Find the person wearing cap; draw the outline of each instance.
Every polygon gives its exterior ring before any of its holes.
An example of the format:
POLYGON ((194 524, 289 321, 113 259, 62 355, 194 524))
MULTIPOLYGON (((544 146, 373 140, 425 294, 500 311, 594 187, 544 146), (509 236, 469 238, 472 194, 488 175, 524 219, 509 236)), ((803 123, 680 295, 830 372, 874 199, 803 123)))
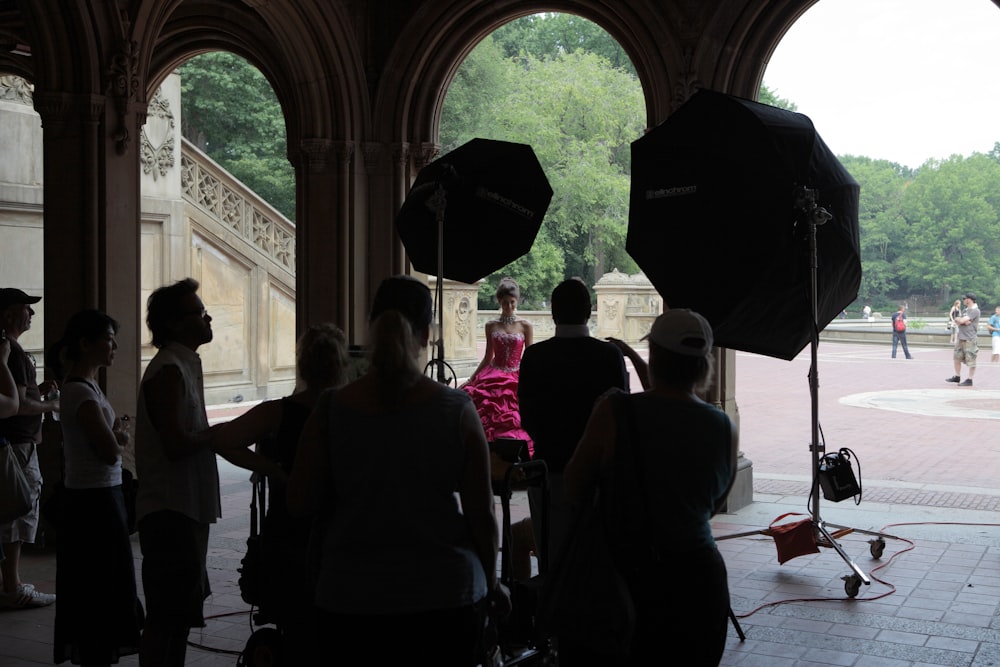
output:
POLYGON ((33 543, 37 535, 42 478, 36 448, 41 443, 42 417, 45 412, 59 411, 59 401, 43 401, 41 397, 58 386, 53 381, 37 385, 35 361, 18 343, 21 334, 29 330, 34 311, 31 306, 39 302, 41 297, 31 296, 17 288, 2 288, 0 292, 0 326, 9 342, 10 350, 6 364, 17 388, 18 407, 16 413, 0 420, 0 436, 22 464, 25 477, 34 489, 35 503, 30 513, 0 526, 0 541, 5 558, 0 564, 3 588, 0 594, 0 608, 24 608, 44 606, 55 602, 56 595, 39 592, 33 585, 20 580, 19 564, 22 543, 33 543))
POLYGON ((419 647, 428 647, 435 665, 477 665, 476 645, 483 633, 482 602, 488 601, 504 610, 510 601, 497 580, 498 531, 494 508, 486 434, 472 400, 465 392, 434 381, 422 373, 432 318, 432 299, 426 284, 408 276, 394 276, 380 283, 370 313, 370 366, 365 375, 341 389, 324 391, 306 422, 288 484, 287 505, 293 515, 317 517, 315 537, 321 550, 315 594, 323 643, 329 646, 361 646, 370 664, 411 664, 419 647))
POLYGON ((975 375, 978 351, 978 324, 980 317, 980 311, 975 293, 968 292, 963 295, 963 304, 965 308, 965 312, 954 320, 957 327, 957 334, 953 357, 954 375, 946 379, 947 382, 956 383, 960 386, 973 386, 973 379, 975 375), (968 376, 966 380, 961 380, 961 367, 963 363, 968 367, 968 376))
MULTIPOLYGON (((709 519, 721 510, 735 478, 738 443, 737 431, 731 419, 721 410, 700 398, 713 376, 713 336, 710 324, 699 314, 687 309, 672 309, 656 318, 649 334, 649 389, 637 394, 618 394, 601 401, 595 408, 577 448, 565 469, 566 497, 573 502, 586 502, 598 490, 616 499, 614 507, 627 506, 631 510, 608 516, 610 546, 636 606, 636 625, 629 656, 608 656, 603 664, 647 665, 663 659, 664 647, 688 646, 694 636, 699 640, 698 650, 685 665, 718 665, 724 649, 730 607, 726 567, 713 539, 709 519)), ((565 664, 597 664, 592 662, 569 662, 565 664)))

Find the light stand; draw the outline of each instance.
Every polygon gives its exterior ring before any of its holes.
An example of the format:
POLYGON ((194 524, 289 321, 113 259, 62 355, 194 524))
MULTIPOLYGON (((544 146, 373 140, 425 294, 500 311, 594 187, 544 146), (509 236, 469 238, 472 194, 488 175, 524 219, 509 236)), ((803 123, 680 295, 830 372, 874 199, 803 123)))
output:
MULTIPOLYGON (((853 573, 842 578, 845 582, 845 591, 851 599, 858 594, 861 584, 870 585, 872 580, 850 557, 836 540, 840 537, 855 532, 876 536, 869 544, 872 558, 879 559, 884 551, 886 536, 895 539, 901 538, 880 533, 826 523, 820 516, 820 463, 825 454, 825 444, 822 440, 819 423, 818 380, 818 353, 819 335, 817 227, 831 220, 833 216, 816 203, 817 190, 798 186, 795 193, 795 207, 808 225, 811 317, 810 345, 811 361, 809 376, 811 419, 811 432, 810 451, 812 455, 811 487, 809 499, 811 521, 817 546, 833 548, 849 566, 853 573), (832 533, 827 528, 836 529, 832 533)), ((771 535, 767 529, 720 536, 714 539, 720 540, 758 534, 771 535)))
POLYGON ((436 371, 437 380, 443 384, 457 383, 457 379, 453 368, 444 360, 443 321, 444 247, 444 226, 447 197, 445 187, 439 183, 435 192, 427 201, 427 206, 436 214, 437 228, 437 273, 435 286, 434 307, 436 315, 437 325, 436 337, 432 353, 432 357, 425 367, 424 374, 430 377, 434 377, 436 371))

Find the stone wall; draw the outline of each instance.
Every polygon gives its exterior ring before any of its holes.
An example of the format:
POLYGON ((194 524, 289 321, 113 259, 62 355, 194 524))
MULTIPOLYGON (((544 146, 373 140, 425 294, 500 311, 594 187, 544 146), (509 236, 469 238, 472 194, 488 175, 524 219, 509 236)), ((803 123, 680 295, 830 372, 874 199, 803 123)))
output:
MULTIPOLYGON (((180 79, 172 74, 149 103, 147 122, 141 132, 141 269, 137 280, 142 305, 155 288, 191 275, 201 283, 200 293, 213 319, 214 341, 200 349, 206 376, 206 399, 211 403, 270 398, 290 393, 295 384, 295 226, 196 148, 180 138, 180 79)), ((19 77, 1 76, 0 81, 0 145, 18 148, 6 152, 0 166, 0 284, 44 296, 43 263, 42 129, 39 116, 32 107, 31 88, 19 77)), ((44 308, 38 308, 32 327, 20 341, 42 364, 45 326, 44 308)), ((113 312, 123 329, 140 329, 142 369, 155 352, 143 321, 131 321, 113 312)), ((118 406, 124 412, 135 413, 131 406, 118 406)))

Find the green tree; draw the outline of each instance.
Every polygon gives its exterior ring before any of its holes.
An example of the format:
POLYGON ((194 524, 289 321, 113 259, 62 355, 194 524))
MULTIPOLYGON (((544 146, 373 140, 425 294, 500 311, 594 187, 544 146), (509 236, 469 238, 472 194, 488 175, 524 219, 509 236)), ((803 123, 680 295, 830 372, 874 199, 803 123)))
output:
POLYGON ((777 95, 777 92, 770 89, 766 84, 762 84, 758 94, 758 102, 790 111, 797 112, 797 106, 791 101, 777 95))
POLYGON ((896 291, 899 286, 895 264, 905 251, 905 222, 901 208, 903 195, 911 177, 911 172, 906 168, 888 161, 848 155, 838 158, 860 185, 859 218, 860 243, 863 272, 859 295, 864 300, 880 302, 896 291))
POLYGON ((996 303, 1000 293, 1000 164, 986 155, 977 153, 967 158, 953 156, 946 160, 930 160, 918 170, 911 185, 905 191, 902 202, 907 246, 897 263, 899 275, 911 293, 934 294, 945 304, 955 292, 972 288, 979 294, 981 304, 996 303))
POLYGON ((479 84, 475 76, 461 76, 463 68, 475 73, 487 68, 497 49, 488 37, 470 54, 450 88, 442 114, 441 139, 443 145, 456 145, 473 136, 531 144, 555 193, 529 257, 523 259, 486 278, 479 297, 483 307, 492 307, 492 289, 502 275, 513 275, 520 283, 528 305, 546 300, 554 285, 567 276, 578 275, 592 284, 611 268, 635 272, 635 263, 624 251, 628 207, 630 143, 645 129, 644 105, 639 85, 632 75, 612 67, 603 57, 580 50, 540 58, 526 52, 506 60, 504 73, 492 72, 490 88, 472 94, 462 88, 470 83, 479 84), (474 98, 481 108, 478 117, 463 112, 464 104, 451 105, 452 95, 461 103, 474 98), (470 119, 474 117, 479 127, 470 127, 470 119))
POLYGON ((287 217, 294 220, 295 208, 295 192, 294 171, 287 159, 285 126, 281 108, 269 83, 259 71, 242 58, 226 52, 212 52, 192 58, 180 68, 182 101, 181 131, 185 137, 287 217))
POLYGON ((529 16, 506 24, 495 31, 492 36, 508 58, 530 55, 540 58, 551 58, 579 51, 600 55, 613 68, 623 70, 635 77, 636 73, 634 66, 622 47, 610 34, 597 24, 574 14, 560 13, 542 13, 529 16))

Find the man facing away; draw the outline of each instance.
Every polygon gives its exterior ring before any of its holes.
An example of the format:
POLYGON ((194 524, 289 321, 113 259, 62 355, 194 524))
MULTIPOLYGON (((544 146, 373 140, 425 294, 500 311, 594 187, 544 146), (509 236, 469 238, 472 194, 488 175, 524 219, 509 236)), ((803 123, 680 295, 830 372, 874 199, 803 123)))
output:
POLYGON ((975 293, 968 292, 963 296, 964 314, 954 319, 957 326, 957 336, 953 356, 955 374, 945 380, 949 382, 957 383, 961 386, 973 386, 973 380, 976 370, 976 360, 978 353, 978 322, 980 318, 980 311, 975 293), (960 380, 961 366, 964 362, 969 370, 968 378, 964 381, 960 380))
MULTIPOLYGON (((213 442, 214 428, 210 428, 205 405, 202 364, 196 349, 213 340, 212 319, 197 293, 198 283, 190 277, 154 291, 147 301, 147 323, 157 352, 148 365, 140 385, 137 408, 136 461, 139 489, 136 502, 137 525, 143 558, 142 577, 147 611, 140 649, 141 666, 183 667, 190 627, 204 627, 203 602, 210 592, 206 566, 209 526, 221 516, 219 475, 214 447, 227 445, 213 442)), ((218 452, 237 465, 266 472, 275 466, 247 449, 218 452)))
POLYGON ((898 344, 901 344, 906 359, 911 359, 913 358, 908 349, 906 334, 906 304, 900 304, 897 311, 891 316, 892 338, 892 358, 896 358, 898 344))
POLYGON ((10 349, 7 364, 16 387, 19 401, 18 413, 0 420, 0 446, 10 447, 16 461, 20 463, 28 483, 32 486, 33 507, 27 514, 0 526, 0 572, 2 576, 2 592, 0 596, 0 608, 26 608, 43 606, 55 603, 56 595, 38 592, 33 585, 20 581, 19 566, 22 542, 33 543, 37 533, 42 480, 36 448, 41 441, 43 412, 59 411, 59 401, 42 401, 43 394, 57 387, 55 383, 45 383, 39 388, 34 359, 21 346, 17 340, 29 329, 34 311, 30 306, 40 301, 41 297, 33 297, 16 288, 2 288, 0 292, 0 326, 9 341, 10 349))
MULTIPOLYGON (((587 323, 591 313, 590 293, 581 279, 573 278, 562 282, 552 291, 551 312, 555 327, 555 336, 526 348, 521 363, 518 396, 522 425, 534 441, 534 458, 544 460, 549 474, 548 541, 544 546, 540 534, 540 521, 535 520, 536 544, 546 561, 556 554, 571 525, 572 515, 571 506, 563 500, 563 470, 574 451, 597 399, 612 387, 628 391, 629 380, 621 350, 613 344, 590 337, 587 323)), ((529 493, 532 515, 538 517, 544 497, 538 488, 530 488, 529 493)))

